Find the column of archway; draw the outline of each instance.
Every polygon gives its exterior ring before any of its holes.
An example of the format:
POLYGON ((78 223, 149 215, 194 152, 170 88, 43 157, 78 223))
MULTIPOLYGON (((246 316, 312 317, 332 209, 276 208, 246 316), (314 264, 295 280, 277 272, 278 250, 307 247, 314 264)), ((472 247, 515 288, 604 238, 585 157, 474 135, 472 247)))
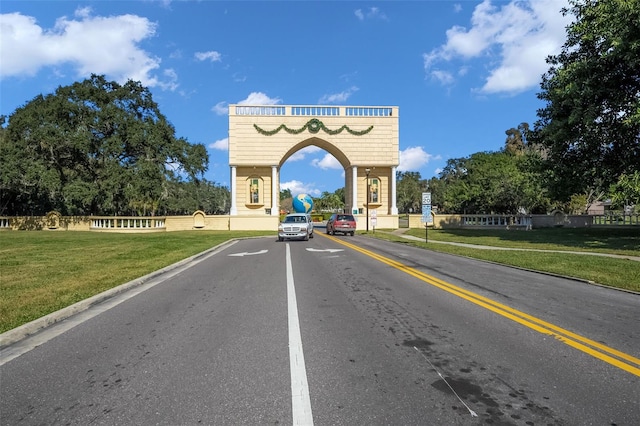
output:
POLYGON ((276 184, 279 182, 277 175, 277 166, 272 166, 272 182, 271 187, 272 191, 271 204, 272 208, 271 209, 271 215, 274 216, 279 215, 278 201, 279 197, 278 189, 280 184, 276 184))
POLYGON ((237 215, 236 192, 236 166, 231 166, 231 178, 230 182, 231 192, 231 200, 230 215, 237 215))
POLYGON ((396 166, 392 166, 391 169, 391 212, 389 212, 393 215, 397 215, 398 211, 396 201, 396 166))
POLYGON ((358 196, 357 190, 358 186, 357 184, 358 182, 358 176, 357 178, 358 167, 356 166, 352 166, 352 194, 351 209, 352 210, 347 213, 353 213, 353 209, 357 209, 358 202, 357 204, 358 196))

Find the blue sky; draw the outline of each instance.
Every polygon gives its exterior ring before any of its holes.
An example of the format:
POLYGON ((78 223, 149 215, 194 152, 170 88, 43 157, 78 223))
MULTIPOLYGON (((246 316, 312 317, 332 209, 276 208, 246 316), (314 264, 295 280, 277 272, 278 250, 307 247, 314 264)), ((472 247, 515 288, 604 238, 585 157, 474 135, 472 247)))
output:
MULTIPOLYGON (((537 109, 544 105, 536 98, 542 74, 549 68, 544 59, 561 48, 570 19, 559 12, 568 0, 492 1, 168 1, 2 1, 0 8, 0 114, 8 115, 38 95, 89 77, 92 73, 105 75, 108 80, 122 82, 132 78, 150 89, 162 112, 176 128, 176 135, 207 146, 210 162, 205 178, 228 187, 228 104, 399 106, 400 120, 400 171, 418 171, 423 178, 436 177, 449 159, 464 157, 480 151, 497 151, 504 146, 506 130, 523 122, 535 123, 537 109)), ((324 150, 307 149, 290 158, 281 169, 281 188, 317 196, 344 186, 344 169, 324 150)))

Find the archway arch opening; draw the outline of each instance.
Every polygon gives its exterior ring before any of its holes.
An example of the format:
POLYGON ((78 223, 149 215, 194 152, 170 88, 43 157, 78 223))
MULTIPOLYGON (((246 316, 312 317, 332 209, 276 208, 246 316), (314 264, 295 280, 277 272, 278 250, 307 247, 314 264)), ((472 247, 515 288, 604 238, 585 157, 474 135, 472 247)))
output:
POLYGON ((314 209, 316 213, 331 213, 344 211, 346 206, 345 192, 346 184, 345 180, 346 172, 343 163, 347 159, 344 154, 326 142, 322 143, 317 139, 312 138, 302 141, 293 147, 284 155, 279 167, 279 186, 281 206, 280 214, 291 210, 291 200, 282 193, 287 192, 293 197, 302 194, 307 194, 315 200, 314 209), (343 162, 339 161, 340 157, 343 162))

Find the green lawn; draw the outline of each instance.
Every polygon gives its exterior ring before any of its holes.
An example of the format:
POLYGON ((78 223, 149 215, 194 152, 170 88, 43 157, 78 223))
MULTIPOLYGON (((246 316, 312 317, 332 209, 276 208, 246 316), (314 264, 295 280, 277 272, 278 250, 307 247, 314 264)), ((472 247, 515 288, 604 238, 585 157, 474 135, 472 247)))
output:
POLYGON ((162 233, 134 234, 79 232, 12 231, 0 233, 0 332, 6 331, 104 291, 167 266, 213 247, 232 238, 271 235, 275 236, 275 232, 247 232, 193 231, 162 233))
POLYGON ((566 253, 522 251, 487 250, 437 243, 436 241, 522 249, 569 251, 583 251, 640 257, 640 229, 577 229, 549 228, 526 231, 486 230, 429 230, 425 237, 425 229, 410 229, 404 234, 426 239, 428 243, 424 241, 413 241, 385 232, 378 232, 370 236, 412 245, 430 250, 449 253, 543 272, 547 272, 587 280, 599 284, 632 291, 640 292, 640 261, 566 253))
MULTIPOLYGON (((268 231, 245 232, 201 231, 137 234, 78 232, 10 231, 0 233, 0 332, 6 331, 60 309, 206 250, 232 238, 252 237, 276 234, 268 231)), ((411 241, 387 232, 369 233, 371 237, 387 239, 428 249, 586 279, 601 284, 640 292, 640 262, 572 254, 527 252, 525 257, 520 252, 474 249, 430 242, 434 240, 519 248, 528 248, 573 251, 582 250, 640 256, 640 230, 589 230, 546 229, 529 231, 428 231, 429 244, 422 241, 411 241)), ((406 233, 424 238, 424 229, 413 229, 406 233)))
MULTIPOLYGON (((572 251, 586 251, 637 256, 640 257, 640 227, 623 229, 613 227, 608 229, 596 228, 544 228, 527 231, 519 230, 428 230, 428 237, 438 241, 459 242, 471 244, 520 248, 572 251)), ((407 234, 422 238, 426 235, 424 229, 409 229, 407 234)))

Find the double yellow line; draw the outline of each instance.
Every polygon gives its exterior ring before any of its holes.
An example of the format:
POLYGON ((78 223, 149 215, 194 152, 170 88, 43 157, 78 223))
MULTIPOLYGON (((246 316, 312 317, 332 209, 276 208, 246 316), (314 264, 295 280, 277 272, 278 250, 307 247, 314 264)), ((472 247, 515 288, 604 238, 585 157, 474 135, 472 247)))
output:
POLYGON ((327 236, 332 240, 406 273, 427 283, 516 322, 540 333, 551 336, 560 341, 574 348, 634 375, 640 377, 640 359, 602 344, 505 305, 447 282, 395 261, 347 242, 343 239, 327 236))

